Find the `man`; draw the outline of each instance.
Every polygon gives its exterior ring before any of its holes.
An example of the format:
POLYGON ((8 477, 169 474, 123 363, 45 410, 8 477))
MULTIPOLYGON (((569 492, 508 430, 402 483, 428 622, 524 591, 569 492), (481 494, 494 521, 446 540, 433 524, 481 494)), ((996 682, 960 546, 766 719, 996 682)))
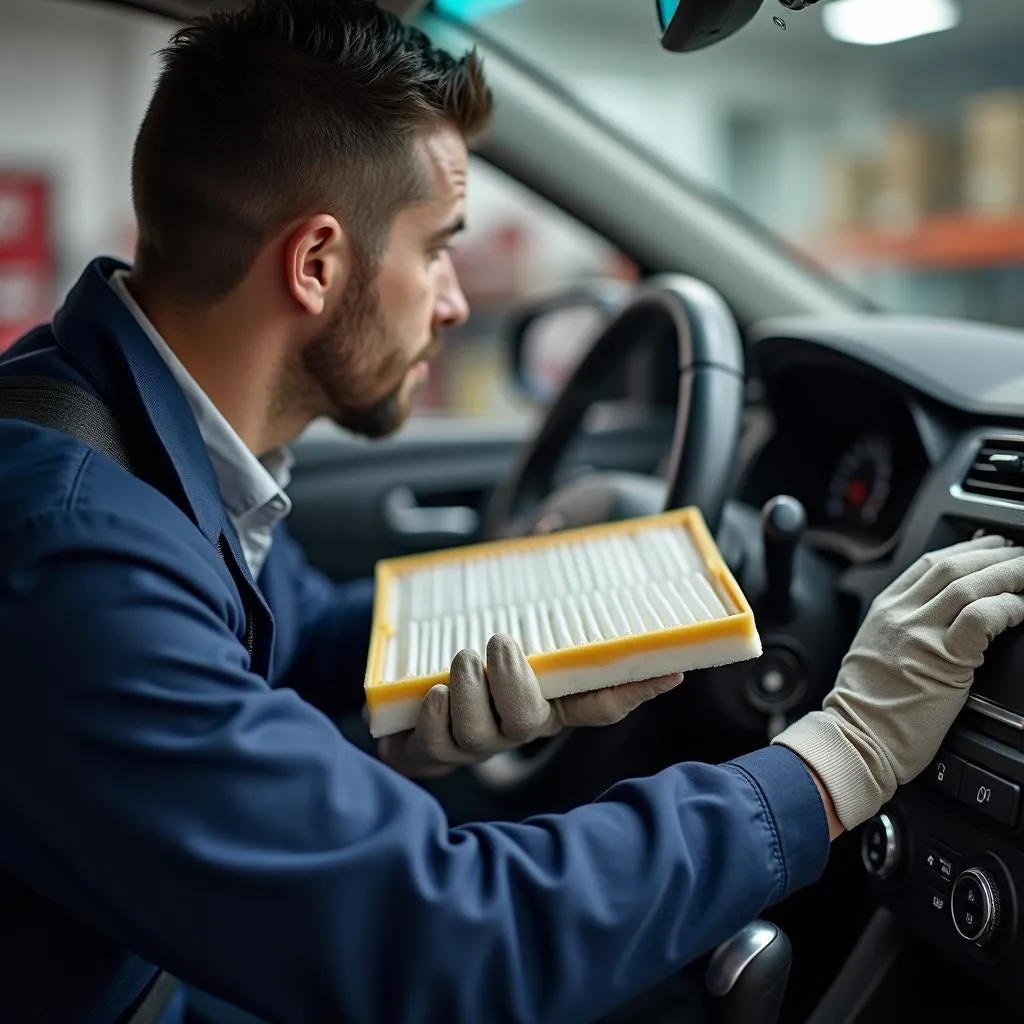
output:
POLYGON ((486 677, 476 656, 457 656, 449 685, 429 694, 417 728, 370 757, 346 743, 325 713, 358 702, 370 611, 366 587, 335 589, 309 568, 284 530, 289 442, 321 414, 370 437, 389 433, 403 422, 442 331, 468 315, 447 250, 463 219, 468 140, 487 123, 491 100, 475 57, 454 60, 370 5, 347 0, 260 0, 245 11, 212 16, 177 34, 137 142, 132 178, 140 239, 132 268, 104 259, 89 265, 51 325, 29 334, 0 361, 0 376, 74 381, 107 404, 141 456, 137 475, 70 435, 17 420, 0 420, 0 948, 0 1019, 11 1022, 122 1020, 160 968, 271 1021, 589 1021, 679 968, 823 870, 830 838, 864 820, 926 764, 960 707, 989 639, 1024 618, 1023 552, 990 537, 920 561, 875 603, 825 708, 783 733, 778 744, 726 766, 680 765, 559 817, 449 829, 439 804, 401 773, 431 775, 567 725, 613 722, 678 677, 548 704, 516 645, 492 638, 486 677))

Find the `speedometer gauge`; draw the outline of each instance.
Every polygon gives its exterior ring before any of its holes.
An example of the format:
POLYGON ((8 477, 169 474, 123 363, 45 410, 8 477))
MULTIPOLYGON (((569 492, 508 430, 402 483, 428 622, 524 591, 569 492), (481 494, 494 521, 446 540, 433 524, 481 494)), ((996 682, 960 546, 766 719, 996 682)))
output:
POLYGON ((828 488, 825 510, 829 520, 861 527, 871 527, 876 525, 886 506, 890 495, 893 475, 893 450, 891 440, 879 435, 869 434, 860 437, 846 449, 835 469, 828 488))

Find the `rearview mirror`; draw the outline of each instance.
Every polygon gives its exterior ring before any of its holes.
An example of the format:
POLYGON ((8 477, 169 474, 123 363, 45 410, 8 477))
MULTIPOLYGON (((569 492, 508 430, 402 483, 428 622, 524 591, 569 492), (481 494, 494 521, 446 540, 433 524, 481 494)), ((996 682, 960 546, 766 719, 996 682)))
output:
POLYGON ((534 400, 545 402, 555 396, 602 329, 622 306, 630 290, 630 284, 609 278, 593 282, 521 308, 509 319, 507 332, 513 375, 520 387, 534 400))
POLYGON ((702 49, 723 40, 743 28, 755 15, 762 5, 763 0, 655 0, 663 48, 672 52, 688 52, 702 49))
MULTIPOLYGON (((688 52, 702 49, 727 38, 740 30, 751 21, 763 4, 763 0, 655 0, 663 48, 672 52, 688 52)), ((791 12, 799 12, 816 5, 820 0, 779 0, 780 6, 791 12)), ((785 27, 785 23, 775 18, 780 27, 785 27)))

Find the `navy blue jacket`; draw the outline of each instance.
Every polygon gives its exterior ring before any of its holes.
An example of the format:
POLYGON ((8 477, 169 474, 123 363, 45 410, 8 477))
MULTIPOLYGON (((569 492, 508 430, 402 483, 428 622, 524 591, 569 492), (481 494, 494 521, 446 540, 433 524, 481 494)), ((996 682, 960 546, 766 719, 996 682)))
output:
POLYGON ((0 359, 0 375, 38 374, 70 378, 100 395, 151 453, 149 472, 163 492, 61 432, 0 419, 0 1021, 109 1024, 153 976, 155 965, 263 1017, 286 1023, 588 1021, 664 977, 821 872, 828 855, 827 825, 818 792, 802 763, 785 748, 763 750, 723 766, 688 764, 614 787, 600 800, 561 816, 451 828, 433 796, 344 740, 322 707, 359 706, 370 611, 368 585, 338 588, 310 568, 282 528, 257 585, 250 577, 219 497, 213 470, 185 397, 106 279, 118 263, 104 259, 90 264, 50 326, 33 331, 0 359), (246 648, 244 600, 250 602, 256 631, 251 657, 246 648), (230 569, 217 550, 221 537, 228 543, 230 569))

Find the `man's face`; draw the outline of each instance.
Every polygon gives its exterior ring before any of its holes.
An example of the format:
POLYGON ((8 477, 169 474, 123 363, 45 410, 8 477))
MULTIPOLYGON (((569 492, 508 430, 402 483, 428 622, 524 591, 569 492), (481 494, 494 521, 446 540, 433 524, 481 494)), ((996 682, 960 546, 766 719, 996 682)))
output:
POLYGON ((440 349, 443 329, 463 324, 470 313, 451 260, 450 247, 454 236, 464 225, 468 154, 464 141, 456 129, 442 125, 421 136, 417 154, 433 193, 427 200, 399 211, 394 220, 385 252, 376 267, 357 268, 330 323, 310 341, 303 353, 304 366, 330 404, 330 415, 345 428, 369 437, 383 437, 396 431, 410 414, 416 395, 429 376, 429 362, 440 349))

